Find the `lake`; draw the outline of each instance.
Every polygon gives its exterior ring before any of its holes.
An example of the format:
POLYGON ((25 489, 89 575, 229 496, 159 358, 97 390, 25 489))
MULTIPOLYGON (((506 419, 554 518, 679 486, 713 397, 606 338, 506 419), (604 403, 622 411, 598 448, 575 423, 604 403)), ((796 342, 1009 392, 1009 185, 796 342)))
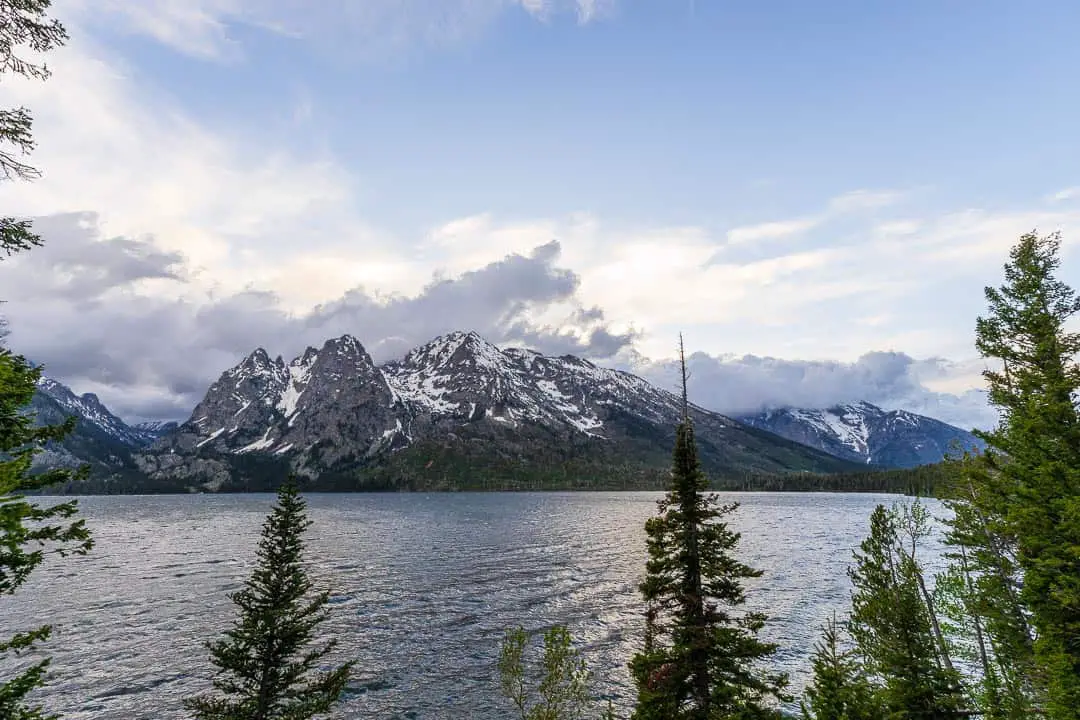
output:
MULTIPOLYGON (((357 660, 355 677, 338 718, 512 718, 499 694, 495 664, 504 628, 519 624, 536 631, 555 623, 567 624, 596 674, 598 691, 625 707, 633 697, 625 665, 639 641, 643 621, 636 587, 644 572, 644 524, 661 493, 579 493, 307 494, 313 526, 308 534, 308 559, 315 578, 333 589, 330 631, 339 639, 341 656, 357 660)), ((234 617, 227 593, 238 589, 251 568, 261 524, 274 499, 272 495, 87 496, 79 502, 98 543, 89 557, 48 561, 14 597, 0 599, 0 633, 52 622, 53 679, 39 698, 69 720, 166 720, 185 717, 180 700, 205 688, 212 671, 202 642, 215 637, 234 617)), ((849 585, 845 572, 852 551, 865 536, 872 507, 900 499, 887 495, 722 493, 722 499, 742 502, 730 523, 743 533, 739 557, 766 574, 751 584, 748 606, 771 615, 763 637, 781 644, 775 664, 790 672, 796 689, 806 682, 809 656, 823 621, 848 609, 849 585)))

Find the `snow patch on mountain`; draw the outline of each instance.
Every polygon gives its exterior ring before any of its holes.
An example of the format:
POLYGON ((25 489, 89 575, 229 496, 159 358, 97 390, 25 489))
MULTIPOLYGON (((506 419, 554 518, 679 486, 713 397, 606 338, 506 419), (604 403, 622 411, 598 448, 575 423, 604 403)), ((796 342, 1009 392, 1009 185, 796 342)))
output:
POLYGON ((743 422, 840 457, 869 464, 893 467, 909 467, 936 462, 955 452, 955 443, 964 449, 983 448, 982 442, 966 431, 931 418, 900 410, 886 410, 866 402, 859 402, 822 409, 783 408, 770 410, 757 415, 740 418, 743 422))

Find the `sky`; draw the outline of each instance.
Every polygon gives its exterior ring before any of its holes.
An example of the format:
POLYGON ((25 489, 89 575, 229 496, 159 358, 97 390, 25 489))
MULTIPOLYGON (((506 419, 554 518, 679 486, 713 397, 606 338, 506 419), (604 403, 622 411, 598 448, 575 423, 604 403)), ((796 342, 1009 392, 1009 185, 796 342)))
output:
POLYGON ((972 336, 986 285, 1000 283, 1008 249, 1023 231, 1063 232, 1063 280, 1080 286, 1080 153, 1074 71, 1080 60, 1072 35, 1080 7, 1071 1, 959 3, 754 0, 56 0, 52 7, 71 35, 66 46, 46 57, 53 76, 45 82, 3 77, 0 107, 24 105, 34 113, 38 180, 0 185, 0 214, 34 218, 46 246, 0 261, 0 297, 10 333, 5 342, 78 392, 94 392, 125 420, 186 419, 211 382, 259 345, 288 359, 334 335, 353 334, 381 361, 456 328, 477 331, 493 342, 579 355, 668 384, 678 332, 691 350, 691 391, 704 406, 735 414, 772 406, 822 407, 859 399, 914 410, 966 427, 992 425, 972 336))

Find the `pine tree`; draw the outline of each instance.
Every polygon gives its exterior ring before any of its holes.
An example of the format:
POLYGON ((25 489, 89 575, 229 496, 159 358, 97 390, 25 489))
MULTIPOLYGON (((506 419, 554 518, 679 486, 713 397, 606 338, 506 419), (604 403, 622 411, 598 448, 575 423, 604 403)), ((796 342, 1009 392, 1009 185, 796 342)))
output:
MULTIPOLYGON (((74 427, 70 420, 62 426, 34 427, 33 417, 24 410, 33 395, 41 371, 7 349, 0 347, 0 600, 14 593, 49 554, 84 554, 92 548, 92 541, 84 520, 76 519, 77 503, 72 501, 44 507, 27 499, 20 492, 83 477, 87 471, 54 470, 30 476, 31 459, 48 442, 60 439, 74 427)), ((50 660, 46 658, 12 672, 12 676, 0 680, 0 718, 7 720, 39 720, 47 717, 40 707, 27 701, 29 693, 44 684, 50 660)), ((51 636, 51 626, 44 625, 37 628, 18 632, 6 639, 0 639, 0 656, 6 671, 12 667, 7 658, 34 651, 51 636)))
POLYGON ((184 705, 200 720, 302 720, 325 714, 341 698, 352 667, 351 662, 328 671, 317 672, 318 665, 337 645, 333 640, 312 648, 317 628, 327 617, 328 592, 311 593, 313 586, 304 569, 302 534, 311 524, 306 515, 306 505, 291 477, 278 491, 277 503, 264 523, 257 555, 259 563, 244 588, 230 597, 239 609, 240 617, 223 638, 208 644, 213 664, 219 669, 213 683, 217 693, 187 700, 184 705))
MULTIPOLYGON (((92 542, 84 521, 75 519, 78 505, 73 501, 44 507, 28 500, 21 492, 85 477, 86 468, 30 474, 32 457, 48 442, 61 439, 74 428, 73 421, 50 427, 35 427, 33 418, 25 409, 32 397, 42 370, 5 347, 0 347, 0 600, 14 593, 49 554, 84 554, 92 548, 92 542)), ((15 55, 18 49, 27 45, 35 52, 45 52, 63 44, 67 35, 57 20, 46 17, 49 0, 6 0, 0 4, 0 74, 10 72, 44 81, 49 75, 44 65, 33 64, 15 55)), ((27 698, 33 690, 44 685, 50 661, 47 657, 33 663, 21 663, 11 657, 40 651, 38 645, 50 637, 52 627, 45 625, 33 629, 20 631, 5 639, 0 638, 0 660, 8 677, 0 679, 0 718, 7 720, 40 720, 49 716, 27 698)), ((26 108, 0 110, 0 180, 33 179, 40 173, 19 158, 34 149, 31 116, 26 108)), ((0 217, 0 249, 5 257, 41 244, 29 221, 0 217)), ((0 340, 7 330, 0 326, 0 340)))
POLYGON ((871 515, 869 535, 854 554, 855 564, 848 571, 853 584, 852 611, 848 627, 869 674, 878 687, 877 696, 890 717, 899 720, 935 720, 956 717, 965 704, 958 677, 952 671, 934 632, 931 609, 927 607, 919 582, 920 569, 912 556, 903 550, 896 512, 891 513, 879 504, 871 515))
POLYGON ((937 580, 935 591, 950 623, 947 634, 958 638, 957 649, 978 673, 974 683, 973 698, 987 720, 1023 720, 1032 716, 1036 708, 1045 705, 1045 683, 1037 669, 1034 653, 1034 632, 1021 598, 1022 586, 1016 539, 1005 520, 1009 495, 1003 477, 987 456, 968 453, 946 463, 949 469, 946 502, 951 511, 946 539, 950 566, 937 580))
POLYGON ((716 496, 706 494, 707 480, 701 470, 686 395, 686 367, 680 340, 683 392, 683 418, 677 429, 670 489, 659 505, 659 514, 646 522, 648 557, 645 579, 639 587, 647 607, 645 646, 632 660, 630 666, 638 693, 634 720, 711 720, 715 718, 778 718, 775 701, 785 699, 786 676, 763 671, 758 664, 772 655, 777 647, 756 638, 766 619, 763 614, 750 612, 737 615, 732 612, 746 600, 742 581, 761 576, 761 572, 737 561, 733 554, 741 535, 730 530, 723 519, 739 506, 735 503, 720 505, 716 496))
POLYGON ((1000 367, 984 372, 991 402, 1000 412, 1000 423, 993 432, 979 434, 990 445, 985 458, 993 485, 976 488, 990 502, 971 506, 985 515, 990 526, 1011 543, 1022 578, 1019 588, 1021 604, 1030 615, 1034 639, 1032 647, 1035 668, 1029 683, 1045 696, 1044 710, 1055 720, 1080 719, 1080 465, 1080 416, 1076 404, 1080 386, 1080 369, 1074 359, 1080 350, 1080 334, 1065 331, 1067 322, 1080 310, 1080 300, 1073 290, 1054 276, 1059 266, 1060 234, 1041 237, 1033 232, 1021 236, 1004 268, 1005 282, 1000 288, 985 288, 989 314, 976 322, 976 345, 983 357, 995 361, 1000 367))
MULTIPOLYGON (((48 79, 50 73, 46 65, 32 63, 16 54, 17 49, 26 46, 36 53, 48 52, 64 44, 67 38, 66 31, 57 20, 46 16, 51 0, 5 0, 0 5, 0 73, 9 72, 40 80, 48 79)), ((0 110, 0 180, 29 180, 40 176, 39 171, 22 160, 20 156, 29 154, 35 146, 32 134, 32 116, 26 107, 0 110)), ((41 245, 41 238, 32 232, 31 222, 8 217, 0 218, 0 250, 8 255, 41 245)))
POLYGON ((860 661, 852 650, 842 650, 840 646, 840 628, 834 616, 824 627, 822 639, 816 644, 812 661, 813 681, 807 689, 801 707, 804 720, 880 720, 884 715, 860 661))

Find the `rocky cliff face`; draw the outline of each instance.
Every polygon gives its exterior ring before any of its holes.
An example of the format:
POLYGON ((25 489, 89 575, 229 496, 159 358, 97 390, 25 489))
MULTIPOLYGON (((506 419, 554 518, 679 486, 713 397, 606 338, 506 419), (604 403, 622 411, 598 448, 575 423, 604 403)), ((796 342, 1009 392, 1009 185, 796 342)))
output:
MULTIPOLYGON (((455 447, 475 458, 484 453, 508 462, 535 463, 587 455, 635 458, 661 466, 669 456, 674 427, 681 416, 680 399, 630 374, 602 368, 575 357, 548 357, 529 350, 501 350, 474 333, 455 333, 436 338, 396 361, 377 367, 359 342, 349 335, 327 341, 321 349, 310 348, 287 364, 258 349, 215 381, 188 421, 136 456, 137 465, 151 478, 214 490, 257 481, 258 474, 289 469, 313 479, 327 474, 358 473, 409 450, 455 447)), ((851 469, 851 464, 696 407, 692 408, 706 465, 712 472, 805 470, 824 471, 851 469)))

